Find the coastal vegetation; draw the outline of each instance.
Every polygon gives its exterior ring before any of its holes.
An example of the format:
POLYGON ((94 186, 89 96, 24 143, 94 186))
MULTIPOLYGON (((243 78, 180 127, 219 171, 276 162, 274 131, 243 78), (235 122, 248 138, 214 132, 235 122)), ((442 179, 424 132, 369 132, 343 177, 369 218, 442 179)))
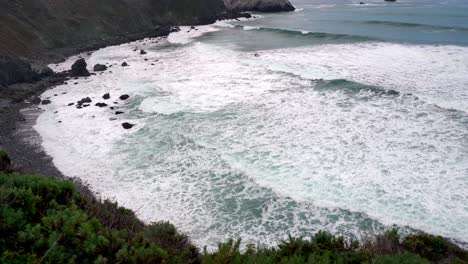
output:
MULTIPOLYGON (((468 252, 458 247, 443 237, 421 233, 400 237, 397 230, 393 229, 362 242, 346 240, 321 230, 309 237, 291 237, 278 243, 277 247, 268 247, 250 244, 241 250, 241 240, 231 240, 219 244, 216 250, 210 251, 205 248, 201 251, 191 243, 189 237, 179 232, 172 224, 165 222, 146 224, 139 220, 132 211, 109 201, 100 201, 88 192, 78 191, 72 182, 44 176, 15 173, 0 171, 0 263, 7 263, 227 263, 463 263, 468 263, 468 252)), ((8 156, 6 152, 0 152, 3 158, 8 156)))

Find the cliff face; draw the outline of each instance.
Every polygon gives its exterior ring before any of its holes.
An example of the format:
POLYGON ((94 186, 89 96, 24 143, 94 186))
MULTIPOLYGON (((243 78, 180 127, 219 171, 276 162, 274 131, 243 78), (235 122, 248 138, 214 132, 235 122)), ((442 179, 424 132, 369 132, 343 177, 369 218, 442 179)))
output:
MULTIPOLYGON (((61 49, 75 49, 81 46, 109 42, 121 38, 122 42, 131 35, 156 35, 163 33, 168 30, 169 25, 188 24, 200 24, 211 23, 221 16, 226 15, 226 9, 222 0, 59 0, 9 0, 0 2, 0 55, 21 56, 31 58, 38 54, 51 53, 61 49)), ((71 55, 64 51, 65 55, 71 55)))
POLYGON ((226 6, 229 10, 242 11, 271 12, 294 11, 295 9, 293 5, 287 0, 224 0, 226 6))

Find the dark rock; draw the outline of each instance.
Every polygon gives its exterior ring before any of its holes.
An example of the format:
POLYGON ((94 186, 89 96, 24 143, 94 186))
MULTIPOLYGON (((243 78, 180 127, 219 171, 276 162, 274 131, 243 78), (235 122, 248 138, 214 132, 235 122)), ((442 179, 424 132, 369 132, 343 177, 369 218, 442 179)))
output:
POLYGON ((51 103, 51 101, 47 99, 46 100, 42 100, 41 104, 42 102, 42 105, 47 105, 51 103))
POLYGON ((90 104, 84 104, 81 106, 86 107, 90 106, 90 104))
POLYGON ((144 58, 144 61, 148 61, 148 58, 144 58))
POLYGON ((170 31, 171 33, 175 32, 179 32, 181 30, 180 27, 176 26, 172 27, 171 27, 170 31))
POLYGON ((55 73, 54 72, 51 68, 46 65, 42 64, 32 64, 32 70, 42 78, 45 77, 51 76, 55 73))
POLYGON ((110 99, 110 94, 108 93, 105 94, 101 97, 106 100, 110 99))
POLYGON ((125 67, 129 65, 125 62, 124 62, 120 65, 123 67, 125 67))
POLYGON ((94 105, 100 107, 104 107, 109 106, 105 103, 103 103, 99 102, 94 105))
POLYGON ((124 114, 124 112, 120 111, 116 111, 115 114, 117 115, 124 114))
POLYGON ((107 70, 107 66, 105 65, 100 64, 96 64, 95 66, 94 64, 93 70, 97 72, 102 71, 103 71, 107 70))
POLYGON ((84 98, 83 98, 76 103, 79 105, 81 105, 85 103, 90 103, 93 101, 88 97, 84 98))
POLYGON ((148 53, 142 49, 140 52, 141 55, 144 55, 148 53))
POLYGON ((85 77, 90 76, 90 74, 86 67, 87 67, 87 63, 86 63, 85 59, 82 58, 75 61, 71 68, 71 72, 72 76, 85 77))
POLYGON ((38 97, 34 97, 31 102, 32 103, 36 105, 40 104, 41 103, 41 99, 38 97))
POLYGON ((11 84, 27 82, 34 82, 40 79, 39 75, 33 71, 30 64, 22 60, 6 56, 0 56, 0 86, 7 86, 11 84))
POLYGON ((400 95, 401 94, 397 91, 392 89, 388 90, 386 92, 387 95, 396 96, 400 95))
POLYGON ((68 106, 73 106, 75 104, 73 103, 69 103, 68 106))
POLYGON ((11 161, 8 155, 5 151, 0 150, 0 171, 10 173, 8 172, 12 172, 12 166, 11 161))
POLYGON ((122 127, 125 129, 130 129, 135 125, 133 124, 132 124, 125 122, 126 123, 122 123, 122 127))
POLYGON ((130 97, 129 96, 128 94, 123 94, 125 95, 122 95, 118 98, 122 100, 126 100, 130 97))

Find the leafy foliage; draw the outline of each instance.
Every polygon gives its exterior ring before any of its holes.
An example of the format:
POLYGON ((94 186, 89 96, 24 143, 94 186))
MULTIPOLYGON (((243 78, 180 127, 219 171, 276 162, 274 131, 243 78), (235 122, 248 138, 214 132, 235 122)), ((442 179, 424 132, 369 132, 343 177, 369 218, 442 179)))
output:
POLYGON ((240 240, 229 240, 224 243, 219 243, 216 251, 210 252, 205 248, 202 255, 185 234, 178 233, 175 227, 166 221, 145 225, 131 211, 108 201, 101 202, 88 193, 82 192, 78 193, 72 183, 41 176, 0 173, 0 263, 195 263, 218 264, 245 263, 249 264, 284 263, 300 264, 309 263, 365 263, 388 264, 468 263, 467 252, 441 237, 424 234, 413 234, 401 239, 397 229, 393 229, 360 243, 356 241, 347 241, 342 237, 338 237, 322 230, 307 238, 290 236, 275 247, 271 248, 250 244, 242 251, 240 240))
POLYGON ((174 226, 167 223, 156 223, 146 226, 141 224, 131 232, 124 228, 109 228, 113 224, 104 225, 95 217, 91 217, 83 209, 105 218, 110 219, 114 218, 125 219, 130 223, 141 223, 132 212, 109 202, 102 203, 97 208, 95 201, 88 204, 88 200, 77 193, 72 183, 67 181, 58 181, 54 179, 40 176, 13 174, 0 174, 0 235, 1 263, 157 263, 190 263, 194 259, 198 259, 198 251, 190 243, 187 237, 178 233, 174 226))

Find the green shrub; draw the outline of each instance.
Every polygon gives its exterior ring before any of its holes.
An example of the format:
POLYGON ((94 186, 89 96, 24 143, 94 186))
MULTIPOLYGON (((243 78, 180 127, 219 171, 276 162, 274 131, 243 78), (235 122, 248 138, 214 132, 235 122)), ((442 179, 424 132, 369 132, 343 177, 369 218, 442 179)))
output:
POLYGON ((173 226, 167 223, 153 224, 149 226, 141 225, 136 232, 130 232, 125 229, 109 228, 113 224, 103 225, 96 217, 87 215, 84 209, 93 213, 125 220, 131 223, 141 223, 130 210, 118 207, 115 203, 106 202, 102 203, 78 195, 72 183, 41 176, 14 174, 0 174, 0 235, 1 263, 157 263, 192 263, 198 261, 199 255, 186 236, 179 234, 173 226), (164 250, 161 246, 166 246, 169 251, 164 250))
POLYGON ((107 201, 102 202, 96 199, 89 193, 79 194, 72 183, 42 176, 0 173, 0 263, 195 263, 218 264, 244 263, 251 264, 284 263, 302 264, 307 263, 371 263, 386 264, 401 263, 405 264, 446 263, 468 263, 467 251, 460 248, 442 237, 425 234, 412 234, 401 240, 397 229, 392 229, 365 242, 347 241, 342 237, 322 231, 317 232, 308 239, 291 237, 280 242, 277 247, 265 247, 248 244, 246 250, 241 250, 241 240, 231 240, 218 244, 218 249, 211 253, 205 249, 202 256, 185 234, 180 234, 174 226, 167 222, 159 222, 146 225, 136 218, 134 213, 130 210, 120 207, 115 203, 107 201))

